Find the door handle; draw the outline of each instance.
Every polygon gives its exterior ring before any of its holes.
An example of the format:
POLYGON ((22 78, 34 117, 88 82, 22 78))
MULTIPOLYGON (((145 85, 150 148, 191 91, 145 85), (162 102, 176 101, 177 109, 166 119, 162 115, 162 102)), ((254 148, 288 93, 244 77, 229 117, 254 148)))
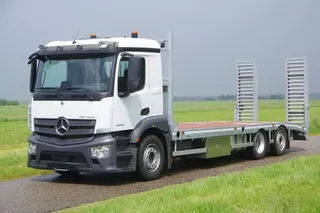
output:
POLYGON ((151 112, 150 111, 149 107, 142 109, 140 114, 143 115, 141 116, 147 115, 151 112))

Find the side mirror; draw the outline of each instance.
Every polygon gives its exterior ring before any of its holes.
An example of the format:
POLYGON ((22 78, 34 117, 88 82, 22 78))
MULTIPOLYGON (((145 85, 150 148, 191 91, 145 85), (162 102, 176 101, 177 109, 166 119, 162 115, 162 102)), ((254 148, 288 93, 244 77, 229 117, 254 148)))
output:
POLYGON ((32 62, 30 68, 30 79, 29 86, 29 90, 32 94, 34 92, 35 84, 37 74, 36 72, 37 66, 37 62, 36 60, 32 62))
POLYGON ((37 61, 37 52, 33 53, 28 57, 29 60, 27 64, 30 65, 31 63, 30 70, 30 77, 29 81, 30 79, 29 86, 29 90, 32 94, 34 92, 36 77, 37 61))
POLYGON ((144 72, 144 59, 138 56, 131 56, 129 59, 128 67, 127 82, 127 91, 130 93, 134 92, 137 90, 139 90, 143 82, 144 72))

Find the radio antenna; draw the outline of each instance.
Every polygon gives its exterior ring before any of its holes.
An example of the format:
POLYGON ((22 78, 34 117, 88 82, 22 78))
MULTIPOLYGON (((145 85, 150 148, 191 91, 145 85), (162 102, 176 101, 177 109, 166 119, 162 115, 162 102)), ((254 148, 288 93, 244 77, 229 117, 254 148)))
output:
POLYGON ((80 33, 80 29, 79 27, 78 32, 74 40, 73 39, 73 44, 75 44, 77 39, 78 39, 78 37, 80 33))

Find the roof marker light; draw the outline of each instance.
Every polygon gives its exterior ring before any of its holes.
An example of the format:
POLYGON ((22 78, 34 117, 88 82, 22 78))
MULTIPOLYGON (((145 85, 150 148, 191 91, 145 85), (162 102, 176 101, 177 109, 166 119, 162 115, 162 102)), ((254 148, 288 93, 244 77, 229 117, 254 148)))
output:
POLYGON ((131 33, 131 37, 134 38, 138 38, 138 32, 134 31, 132 32, 131 33))
POLYGON ((96 38, 96 34, 90 34, 90 38, 96 38))

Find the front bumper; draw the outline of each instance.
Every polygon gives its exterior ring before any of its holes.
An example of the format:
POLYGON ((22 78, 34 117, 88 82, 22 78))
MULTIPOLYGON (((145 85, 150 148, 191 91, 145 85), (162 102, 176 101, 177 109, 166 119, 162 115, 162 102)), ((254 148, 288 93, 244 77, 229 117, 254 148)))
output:
POLYGON ((57 145, 44 142, 37 139, 38 136, 32 135, 28 138, 28 142, 36 145, 36 149, 35 154, 28 154, 28 167, 33 168, 49 170, 63 170, 93 173, 108 173, 119 172, 134 171, 136 170, 137 148, 129 145, 129 141, 118 141, 110 135, 96 136, 92 142, 73 145, 57 145), (110 151, 107 157, 100 159, 92 156, 91 147, 99 146, 101 145, 110 145, 110 151))

